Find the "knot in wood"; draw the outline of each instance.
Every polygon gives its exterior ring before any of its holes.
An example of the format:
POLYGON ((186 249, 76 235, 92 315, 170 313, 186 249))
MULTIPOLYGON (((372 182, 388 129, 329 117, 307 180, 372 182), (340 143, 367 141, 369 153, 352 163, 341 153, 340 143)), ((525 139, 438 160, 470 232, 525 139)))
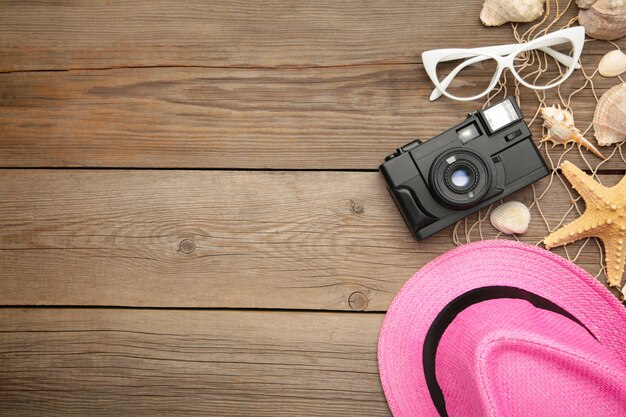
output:
POLYGON ((196 247, 196 245, 194 241, 190 239, 185 239, 180 242, 179 246, 179 250, 183 253, 185 254, 189 254, 195 251, 196 247))
POLYGON ((351 294, 348 299, 348 303, 351 309, 356 311, 360 311, 364 310, 367 306, 369 301, 366 295, 361 292, 356 291, 351 294))
POLYGON ((351 204, 351 208, 354 213, 359 214, 363 213, 364 211, 364 207, 362 203, 356 201, 352 201, 351 204))

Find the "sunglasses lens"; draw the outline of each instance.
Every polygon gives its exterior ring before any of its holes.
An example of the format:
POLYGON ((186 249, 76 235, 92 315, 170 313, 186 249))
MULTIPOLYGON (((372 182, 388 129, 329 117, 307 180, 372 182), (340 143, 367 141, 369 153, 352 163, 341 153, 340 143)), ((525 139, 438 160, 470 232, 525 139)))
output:
POLYGON ((574 59, 574 46, 571 41, 564 38, 555 39, 555 43, 548 46, 549 50, 547 49, 542 50, 534 49, 523 51, 517 54, 514 59, 514 66, 515 70, 522 79, 532 86, 541 87, 549 86, 562 81, 565 78, 569 68, 575 64, 574 59))
POLYGON ((453 59, 445 58, 437 64, 436 69, 437 76, 440 83, 447 93, 458 98, 469 98, 481 94, 487 90, 498 67, 497 61, 487 56, 479 55, 477 56, 463 57, 459 59, 453 59))

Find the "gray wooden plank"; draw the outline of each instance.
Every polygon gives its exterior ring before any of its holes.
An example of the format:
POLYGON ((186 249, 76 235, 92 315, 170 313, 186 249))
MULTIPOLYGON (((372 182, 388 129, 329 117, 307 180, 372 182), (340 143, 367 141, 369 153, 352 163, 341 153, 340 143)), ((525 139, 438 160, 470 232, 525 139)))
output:
MULTIPOLYGON (((0 305, 63 305, 313 309, 340 310, 363 309, 383 312, 403 283, 426 262, 454 246, 451 227, 419 243, 409 234, 378 173, 362 172, 298 172, 123 170, 0 170, 0 305)), ((554 226, 569 206, 570 197, 558 179, 540 207, 554 226)), ((592 244, 583 251, 577 263, 595 274, 599 269, 598 248, 592 244)), ((535 207, 531 226, 524 240, 537 244, 547 231, 535 207)), ((528 187, 513 197, 529 204, 533 195, 528 187)), ((494 228, 483 226, 484 237, 496 236, 494 228)), ((604 183, 616 182, 621 175, 602 176, 604 183)), ((478 228, 473 229, 472 240, 478 239, 478 228)), ((546 186, 546 179, 538 185, 538 192, 546 186)))
MULTIPOLYGON (((454 102, 445 98, 432 103, 427 100, 433 87, 421 65, 392 65, 288 70, 171 68, 0 74, 0 167, 102 167, 213 168, 334 169, 376 169, 386 155, 415 138, 428 139, 463 121, 468 112, 481 107, 482 102, 454 102)), ((590 87, 574 95, 572 102, 577 124, 584 130, 591 122, 596 101, 590 87)), ((578 71, 561 89, 548 91, 546 104, 559 104, 558 93, 565 97, 585 83, 578 71)), ((530 89, 521 88, 521 105, 529 122, 537 110, 538 101, 530 89)), ((598 96, 620 81, 596 76, 595 83, 598 96)), ((624 169, 623 160, 615 158, 603 165, 603 169, 624 169)), ((542 136, 541 120, 535 120, 532 131, 537 142, 542 136)), ((594 165, 601 161, 588 151, 582 152, 594 165)), ((582 164, 582 156, 571 154, 572 161, 582 164)), ((591 130, 586 136, 594 142, 591 130)), ((612 149, 602 149, 608 156, 612 149)))
MULTIPOLYGON (((12 1, 4 0, 0 17, 0 71, 171 66, 233 67, 319 66, 382 63, 417 63, 423 48, 464 47, 512 42, 513 38, 510 27, 488 28, 482 26, 479 19, 482 0, 459 2, 431 2, 423 0, 367 1, 250 1, 207 2, 200 0, 169 1, 161 0, 146 2, 139 0, 96 2, 59 1, 54 3, 31 1, 12 1)), ((571 10, 563 20, 563 24, 576 14, 577 7, 572 5, 571 10)))
POLYGON ((377 337, 383 314, 356 314, 326 313, 104 309, 0 309, 0 416, 7 416, 114 416, 125 415, 144 416, 167 415, 204 416, 390 416, 379 381, 376 357, 377 337))

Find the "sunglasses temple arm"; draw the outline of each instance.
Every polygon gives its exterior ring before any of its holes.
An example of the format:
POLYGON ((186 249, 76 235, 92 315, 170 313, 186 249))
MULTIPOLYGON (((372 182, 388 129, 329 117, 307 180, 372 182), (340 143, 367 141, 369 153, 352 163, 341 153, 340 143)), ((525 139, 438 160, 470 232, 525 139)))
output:
MULTIPOLYGON (((481 56, 486 53, 493 55, 506 55, 514 50, 510 47, 514 45, 508 45, 506 46, 502 46, 482 48, 469 49, 465 52, 461 52, 447 55, 438 60, 438 62, 445 62, 455 60, 471 58, 481 56)), ((484 56, 483 59, 489 59, 489 56, 484 56)))
MULTIPOLYGON (((515 45, 510 45, 473 49, 463 53, 451 54, 439 60, 439 62, 444 62, 461 59, 474 57, 483 53, 503 56, 512 53, 520 44, 515 45)), ((578 63, 573 62, 573 58, 567 55, 557 51, 547 46, 537 48, 553 57, 564 65, 571 66, 574 63, 577 70, 580 67, 578 63)))
MULTIPOLYGON (((541 41, 538 45, 526 50, 539 49, 551 56, 559 62, 567 67, 574 66, 575 69, 580 69, 580 65, 573 58, 566 54, 564 54, 549 47, 551 46, 563 43, 563 39, 557 38, 552 39, 548 39, 541 41)), ((520 48, 520 44, 512 44, 510 45, 506 45, 482 48, 482 52, 503 56, 514 52, 520 48)), ((474 50, 480 54, 481 48, 475 48, 474 50)))
POLYGON ((438 61, 440 62, 469 58, 484 54, 504 56, 509 54, 513 52, 520 47, 520 44, 511 44, 507 45, 500 45, 488 47, 473 48, 465 50, 452 54, 447 55, 438 61))
POLYGON ((548 47, 541 47, 537 49, 539 49, 551 56, 556 60, 562 64, 568 67, 574 66, 575 69, 581 69, 580 64, 571 57, 567 55, 548 47))

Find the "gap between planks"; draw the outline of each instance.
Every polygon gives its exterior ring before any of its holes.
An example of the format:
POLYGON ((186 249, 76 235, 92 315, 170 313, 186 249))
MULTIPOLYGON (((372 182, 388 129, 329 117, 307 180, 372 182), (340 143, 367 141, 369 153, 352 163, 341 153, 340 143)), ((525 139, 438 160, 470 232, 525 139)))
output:
POLYGON ((413 62, 392 62, 370 63, 341 64, 331 65, 288 65, 266 66, 220 66, 198 65, 152 65, 122 66, 100 67, 81 67, 69 68, 47 69, 30 69, 8 70, 0 70, 0 74, 51 72, 93 71, 102 71, 132 69, 170 69, 174 68, 187 69, 214 69, 219 70, 223 69, 242 70, 296 70, 319 69, 328 69, 358 67, 373 66, 400 66, 404 65, 411 66, 420 65, 421 61, 413 62))
POLYGON ((282 308, 278 307, 270 308, 255 308, 235 307, 231 308, 225 307, 194 307, 184 306, 180 307, 172 306, 136 306, 114 305, 49 305, 25 304, 23 305, 0 305, 0 310, 42 309, 55 310, 74 310, 78 309, 83 310, 126 310, 139 311, 143 310, 150 311, 202 311, 209 312, 213 311, 226 312, 251 312, 288 313, 319 314, 332 313, 385 315, 386 311, 370 310, 354 310, 336 309, 338 310, 326 309, 282 308))

